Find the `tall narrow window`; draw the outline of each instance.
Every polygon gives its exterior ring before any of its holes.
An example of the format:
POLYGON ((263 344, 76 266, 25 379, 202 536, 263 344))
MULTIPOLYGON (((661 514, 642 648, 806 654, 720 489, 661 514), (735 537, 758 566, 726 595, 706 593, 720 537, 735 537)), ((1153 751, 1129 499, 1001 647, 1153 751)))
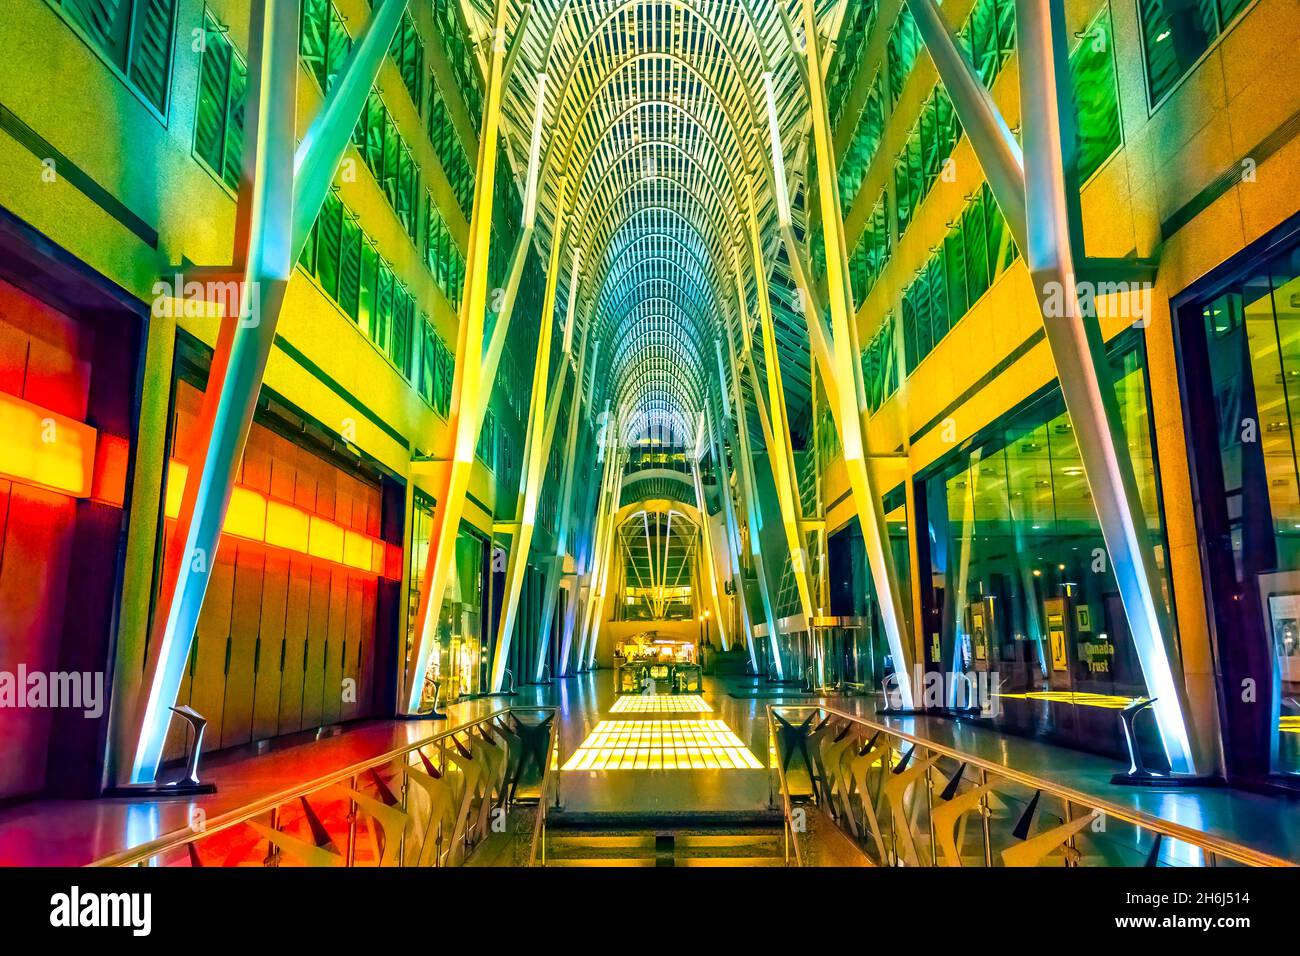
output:
POLYGON ((166 113, 171 72, 175 0, 53 0, 54 4, 68 21, 128 82, 160 115, 166 113))

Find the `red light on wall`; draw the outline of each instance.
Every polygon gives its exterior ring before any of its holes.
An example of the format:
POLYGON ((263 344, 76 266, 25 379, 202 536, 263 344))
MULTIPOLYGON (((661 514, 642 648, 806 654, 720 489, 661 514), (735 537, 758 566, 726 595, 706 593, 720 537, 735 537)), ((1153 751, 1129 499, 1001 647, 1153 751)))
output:
POLYGON ((90 496, 97 435, 95 429, 79 421, 48 410, 8 393, 0 394, 0 476, 43 487, 78 498, 90 496))
MULTIPOLYGON (((243 486, 235 486, 222 533, 303 554, 368 573, 401 580, 401 549, 359 532, 344 528, 330 520, 243 486)), ((179 515, 189 468, 185 463, 172 459, 169 463, 164 507, 166 518, 175 520, 179 515)))

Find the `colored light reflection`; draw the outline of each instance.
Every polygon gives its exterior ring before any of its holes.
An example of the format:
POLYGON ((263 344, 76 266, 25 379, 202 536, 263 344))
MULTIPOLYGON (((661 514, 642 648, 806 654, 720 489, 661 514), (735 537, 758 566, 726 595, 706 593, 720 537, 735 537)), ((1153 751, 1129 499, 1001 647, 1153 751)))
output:
MULTIPOLYGON (((223 530, 223 534, 291 551, 377 575, 386 574, 386 544, 382 541, 339 525, 327 519, 243 486, 233 488, 223 530)), ((179 517, 184 489, 188 476, 188 465, 173 458, 169 464, 165 502, 165 517, 173 520, 179 517)))
POLYGON ((1131 704, 1135 698, 1116 695, 1108 695, 1084 692, 1054 691, 998 694, 999 698, 1043 701, 1070 704, 1116 710, 1121 710, 1131 704))
POLYGON ((600 722, 563 766, 564 771, 637 770, 762 769, 762 765, 722 720, 606 720, 600 722))
POLYGON ((79 498, 90 496, 96 444, 96 430, 86 424, 48 410, 10 394, 0 392, 0 475, 79 498))

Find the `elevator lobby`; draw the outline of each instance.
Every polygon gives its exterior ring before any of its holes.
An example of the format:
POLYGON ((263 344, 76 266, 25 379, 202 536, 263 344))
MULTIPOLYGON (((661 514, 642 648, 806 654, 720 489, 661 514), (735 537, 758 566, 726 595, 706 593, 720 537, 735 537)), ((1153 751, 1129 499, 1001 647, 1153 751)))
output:
POLYGON ((1300 864, 1300 459, 1293 391, 1300 389, 1300 11, 1282 0, 8 0, 0 17, 0 868, 92 866, 155 870, 594 868, 901 869, 1205 871, 1300 864))

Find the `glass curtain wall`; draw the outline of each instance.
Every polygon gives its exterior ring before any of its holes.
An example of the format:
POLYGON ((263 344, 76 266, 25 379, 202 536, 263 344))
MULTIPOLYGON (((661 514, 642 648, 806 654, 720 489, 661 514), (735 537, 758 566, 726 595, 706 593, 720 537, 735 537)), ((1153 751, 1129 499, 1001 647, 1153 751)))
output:
MULTIPOLYGON (((484 578, 487 549, 484 539, 462 526, 456 542, 454 560, 437 625, 437 650, 431 657, 425 678, 424 705, 432 705, 436 687, 442 703, 485 691, 491 654, 484 637, 484 578)), ((414 498, 411 541, 410 590, 408 594, 407 656, 413 652, 414 623, 428 550, 433 511, 433 501, 417 491, 414 498)))
POLYGON ((1300 419, 1300 249, 1294 246, 1265 260, 1211 299, 1194 303, 1181 312, 1180 335, 1186 382, 1210 380, 1213 390, 1188 390, 1190 439, 1196 448, 1198 491, 1225 686, 1230 761, 1255 761, 1248 771, 1300 776, 1300 463, 1297 458, 1297 423, 1300 419))
MULTIPOLYGON (((998 727, 1120 757, 1124 751, 1117 710, 1147 692, 1072 430, 1058 386, 1048 394, 1003 419, 941 465, 924 482, 932 581, 930 618, 938 618, 946 706, 984 705, 998 727), (980 698, 966 696, 972 683, 980 698)), ((1158 562, 1166 566, 1141 338, 1130 332, 1111 345, 1110 358, 1119 403, 1158 562)), ((1160 754, 1158 742, 1149 740, 1143 752, 1160 754)))
MULTIPOLYGON (((826 683, 840 683, 867 693, 880 692, 884 678, 895 670, 885 634, 859 523, 855 517, 828 541, 830 608, 832 616, 849 620, 843 626, 826 629, 822 634, 827 670, 826 683)), ((885 495, 884 502, 890 545, 902 594, 908 633, 911 633, 912 599, 910 585, 910 556, 907 532, 905 495, 901 486, 885 495)))

